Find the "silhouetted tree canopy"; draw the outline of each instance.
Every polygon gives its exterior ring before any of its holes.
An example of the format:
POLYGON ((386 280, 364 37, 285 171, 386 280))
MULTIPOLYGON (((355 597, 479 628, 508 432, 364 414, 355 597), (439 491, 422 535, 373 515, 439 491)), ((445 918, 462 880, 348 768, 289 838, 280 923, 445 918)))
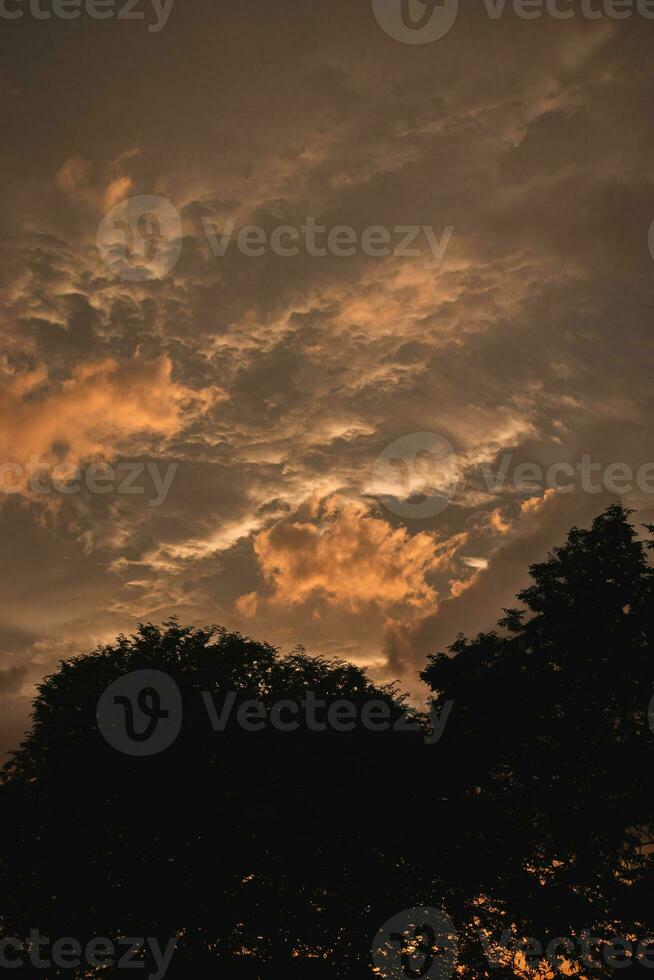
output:
POLYGON ((461 938, 460 977, 514 976, 508 965, 491 970, 479 939, 511 928, 517 937, 578 937, 585 928, 600 936, 650 937, 654 928, 650 770, 654 749, 647 708, 654 689, 654 579, 645 542, 638 540, 626 510, 615 505, 529 570, 534 583, 517 596, 522 608, 506 610, 495 632, 455 641, 446 653, 434 654, 422 674, 438 709, 455 702, 440 742, 427 745, 423 716, 405 732, 405 704, 394 686, 378 687, 355 665, 308 656, 301 648, 284 658, 272 647, 217 628, 141 625, 135 635, 63 663, 38 689, 30 734, 5 768, 0 794, 2 830, 2 934, 26 936, 33 926, 52 936, 153 936, 180 939, 168 977, 370 977, 370 943, 378 928, 396 912, 419 905, 445 907, 461 938), (134 670, 165 670, 180 689, 185 718, 178 739, 162 753, 139 759, 117 752, 98 731, 95 708, 108 685, 134 670), (312 731, 305 723, 295 732, 246 731, 236 721, 237 706, 253 698, 270 708, 284 698, 298 703, 310 691, 330 704, 347 699, 360 713, 366 703, 383 701, 401 730, 312 731), (237 693, 235 706, 224 732, 211 731, 202 691, 220 704, 230 691, 237 693))
POLYGON ((422 790, 412 772, 428 749, 421 733, 374 732, 355 725, 354 731, 245 731, 235 722, 238 705, 252 698, 270 707, 283 698, 299 702, 308 691, 329 704, 345 699, 361 709, 368 701, 386 702, 394 720, 405 714, 393 687, 376 688, 358 667, 308 656, 300 650, 284 658, 274 648, 216 628, 183 628, 173 620, 162 628, 142 624, 135 635, 66 662, 38 688, 30 736, 6 768, 2 797, 3 837, 2 883, 4 935, 27 936, 34 924, 51 937, 139 936, 180 937, 169 976, 185 977, 212 973, 248 977, 355 975, 356 965, 366 977, 370 938, 385 918, 411 901, 417 884, 406 863, 421 825, 415 799, 422 790), (163 753, 145 758, 130 758, 106 743, 96 724, 96 705, 107 684, 129 672, 150 668, 162 669, 176 681, 183 698, 184 723, 177 741, 163 753), (239 696, 225 731, 213 732, 200 693, 212 693, 218 710, 230 691, 239 696))
MULTIPOLYGON (((649 938, 654 934, 654 893, 649 841, 653 823, 651 769, 654 758, 654 738, 648 724, 648 705, 654 691, 654 576, 646 556, 651 544, 637 540, 626 510, 616 505, 595 520, 590 530, 572 529, 564 546, 555 548, 546 561, 530 567, 533 584, 517 596, 524 608, 507 610, 496 631, 468 640, 460 636, 447 652, 434 655, 421 677, 440 698, 453 699, 455 707, 439 747, 446 758, 456 758, 456 771, 448 770, 449 790, 457 810, 457 838, 444 876, 459 883, 458 912, 461 922, 487 925, 494 935, 515 922, 519 935, 539 938, 545 944, 554 937, 575 937, 586 927, 598 935, 649 938)), ((468 950, 474 976, 484 976, 481 953, 468 950)))

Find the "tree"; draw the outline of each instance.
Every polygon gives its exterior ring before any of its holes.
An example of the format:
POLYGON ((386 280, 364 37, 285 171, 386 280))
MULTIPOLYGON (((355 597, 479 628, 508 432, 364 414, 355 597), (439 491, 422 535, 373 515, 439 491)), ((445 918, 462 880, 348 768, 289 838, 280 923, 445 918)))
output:
MULTIPOLYGON (((352 724, 353 731, 315 731, 303 716, 297 731, 281 732, 270 724, 274 705, 285 699, 299 704, 310 692, 328 705, 346 701, 357 718, 371 702, 387 705, 390 724, 405 716, 405 705, 393 687, 375 687, 361 670, 347 663, 308 656, 300 649, 284 658, 274 648, 216 628, 184 628, 173 620, 162 628, 142 624, 135 635, 63 663, 38 689, 31 733, 5 769, 0 798, 3 827, 1 916, 4 936, 26 937, 34 926, 49 937, 74 937, 84 945, 91 937, 157 937, 162 949, 173 936, 179 943, 167 976, 183 977, 213 973, 243 977, 368 976, 370 941, 382 921, 421 892, 420 867, 410 859, 415 850, 416 775, 428 748, 419 729, 403 734, 352 724), (95 707, 110 684, 139 670, 164 671, 180 691, 184 718, 178 738, 166 750, 145 758, 117 752, 98 729, 95 707), (263 731, 248 731, 238 719, 238 708, 250 699, 265 705, 263 731), (208 717, 207 697, 219 716, 231 697, 235 700, 224 731, 213 731, 208 717)), ((48 975, 72 975, 53 969, 48 975)))
MULTIPOLYGON (((654 690, 654 575, 646 559, 649 545, 637 540, 626 510, 615 505, 595 520, 590 530, 572 529, 565 545, 554 549, 545 562, 531 566, 532 585, 517 596, 524 608, 507 610, 496 631, 468 640, 460 636, 446 654, 434 654, 421 676, 439 698, 456 701, 440 750, 456 760, 456 773, 450 773, 449 795, 458 830, 452 839, 445 879, 458 882, 457 897, 452 896, 467 943, 467 961, 474 977, 488 975, 488 965, 477 940, 480 929, 494 935, 509 925, 518 936, 538 938, 544 947, 554 936, 578 939, 585 928, 600 936, 651 937, 654 918, 651 846, 653 819, 650 774, 654 753, 654 738, 648 724, 648 705, 654 690)), ((612 972, 604 964, 596 973, 612 972)))
MULTIPOLYGON (((4 771, 0 787, 2 934, 26 937, 35 926, 50 937, 155 937, 162 949, 175 936, 179 945, 166 975, 172 978, 214 974, 244 978, 371 977, 370 943, 381 925, 403 910, 427 905, 445 909, 454 922, 460 941, 458 977, 514 977, 510 957, 491 969, 499 939, 535 938, 533 969, 555 936, 572 942, 571 971, 584 952, 585 935, 647 939, 654 928, 652 858, 654 831, 649 775, 654 746, 647 713, 654 686, 654 574, 625 509, 615 506, 595 520, 590 530, 572 529, 566 543, 530 569, 534 583, 517 596, 522 608, 506 610, 496 629, 431 656, 422 676, 433 692, 436 709, 455 703, 437 745, 424 742, 426 719, 414 713, 406 726, 406 705, 393 686, 376 686, 355 665, 308 656, 301 648, 284 658, 272 647, 220 629, 141 625, 135 635, 62 663, 38 689, 31 731, 4 771), (293 731, 279 730, 283 700, 297 706, 312 696, 351 725, 346 732, 301 714, 293 731), (135 756, 116 749, 116 733, 125 736, 128 716, 138 744, 180 717, 179 730, 152 755, 135 756), (178 716, 152 680, 134 696, 120 686, 153 669, 162 673, 179 697, 178 716), (388 715, 384 730, 377 729, 380 707, 388 715), (248 730, 255 715, 263 729, 248 730)), ((589 948, 597 966, 581 965, 583 977, 610 974, 610 965, 589 948)), ((419 947, 432 962, 425 930, 419 947)), ((422 975, 412 959, 403 975, 422 975)), ((73 975, 53 968, 47 976, 73 975)))

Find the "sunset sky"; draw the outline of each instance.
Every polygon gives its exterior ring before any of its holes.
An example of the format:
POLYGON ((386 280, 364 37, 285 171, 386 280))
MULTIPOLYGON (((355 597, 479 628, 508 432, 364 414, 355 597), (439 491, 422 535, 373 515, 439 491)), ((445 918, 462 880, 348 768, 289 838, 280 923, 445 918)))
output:
MULTIPOLYGON (((160 30, 150 0, 139 0, 143 19, 37 18, 25 2, 22 16, 0 22, 2 133, 0 462, 26 470, 36 456, 45 481, 57 465, 144 463, 173 474, 169 491, 158 507, 148 469, 137 481, 147 492, 40 492, 11 472, 11 492, 0 492, 2 571, 0 634, 0 751, 15 745, 27 722, 34 685, 64 657, 89 650, 146 620, 221 624, 290 650, 295 646, 367 665, 376 680, 398 679, 418 699, 425 696, 416 677, 428 656, 464 633, 490 628, 528 578, 528 565, 617 499, 601 476, 615 462, 636 470, 654 461, 652 383, 654 266, 647 239, 654 216, 653 20, 587 17, 523 19, 509 6, 494 19, 482 3, 467 3, 447 35, 424 44, 404 43, 384 30, 369 0, 176 0, 160 30), (370 228, 428 227, 438 239, 453 228, 438 266, 423 233, 417 255, 313 255, 245 254, 232 243, 223 256, 213 254, 204 225, 220 230, 231 220, 271 232, 283 225, 370 228), (131 281, 110 271, 97 247, 99 225, 110 209, 147 194, 169 201, 183 228, 180 259, 159 278, 131 281), (423 433, 448 441, 459 481, 451 503, 426 516, 409 516, 380 496, 375 462, 393 442, 423 433), (594 493, 574 478, 571 492, 512 480, 517 464, 580 464, 585 454, 599 465, 594 493), (490 489, 482 474, 499 470, 503 454, 511 454, 505 482, 490 489)), ((620 495, 641 522, 654 520, 654 488, 634 483, 620 495)))

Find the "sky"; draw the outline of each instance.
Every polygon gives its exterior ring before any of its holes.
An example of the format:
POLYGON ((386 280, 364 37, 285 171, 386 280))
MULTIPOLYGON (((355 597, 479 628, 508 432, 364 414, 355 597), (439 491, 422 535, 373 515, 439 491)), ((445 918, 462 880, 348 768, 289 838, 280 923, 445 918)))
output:
POLYGON ((653 402, 651 393, 654 219, 651 49, 654 25, 644 4, 563 1, 539 10, 490 3, 430 5, 402 0, 252 0, 244 4, 198 0, 106 5, 59 6, 59 0, 5 0, 0 13, 3 207, 0 222, 0 752, 15 747, 27 725, 35 685, 63 659, 175 614, 185 623, 216 623, 280 646, 364 664, 376 681, 396 680, 419 702, 427 693, 417 678, 429 655, 494 624, 528 581, 528 566, 617 499, 635 510, 635 523, 654 522, 653 402))

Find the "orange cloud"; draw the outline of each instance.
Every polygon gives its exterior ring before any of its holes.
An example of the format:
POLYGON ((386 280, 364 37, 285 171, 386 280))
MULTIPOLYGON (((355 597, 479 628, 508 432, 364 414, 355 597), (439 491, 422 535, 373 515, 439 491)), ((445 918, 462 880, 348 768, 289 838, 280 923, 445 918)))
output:
POLYGON ((80 204, 98 211, 105 212, 118 203, 129 194, 133 187, 133 180, 128 176, 121 176, 111 180, 105 187, 100 183, 93 185, 92 180, 92 168, 89 161, 75 157, 67 160, 57 172, 55 179, 57 185, 73 203, 80 204))
POLYGON ((236 611, 245 618, 249 619, 253 618, 256 613, 258 604, 258 597, 256 592, 251 592, 241 596, 236 600, 235 605, 236 611))
POLYGON ((500 534, 505 534, 509 532, 512 526, 504 518, 503 513, 501 508, 496 508, 489 516, 489 524, 493 530, 500 534))
POLYGON ((537 512, 547 505, 548 502, 556 493, 555 489, 549 488, 545 490, 543 497, 536 496, 526 499, 521 503, 520 507, 522 514, 528 514, 537 512))
POLYGON ((421 606, 436 600, 436 592, 427 582, 426 575, 448 561, 463 542, 465 535, 457 535, 445 542, 440 542, 434 532, 422 532, 411 536, 405 528, 394 529, 384 520, 374 516, 366 506, 333 498, 324 503, 319 516, 320 523, 281 522, 256 536, 254 548, 262 575, 275 588, 273 602, 295 605, 305 602, 311 596, 320 595, 333 604, 356 610, 368 602, 386 606, 399 603, 421 606))
POLYGON ((450 581, 450 589, 451 595, 457 598, 465 591, 472 586, 477 577, 477 573, 466 579, 461 579, 450 581))
POLYGON ((74 462, 100 455, 112 455, 121 440, 139 434, 152 434, 170 437, 182 429, 185 411, 190 411, 195 396, 190 390, 172 380, 172 363, 166 355, 151 361, 139 357, 120 363, 112 359, 82 363, 75 368, 70 378, 54 390, 40 395, 39 389, 46 381, 46 372, 41 368, 6 378, 0 392, 0 462, 25 465, 34 455, 47 464, 64 459, 74 462))

